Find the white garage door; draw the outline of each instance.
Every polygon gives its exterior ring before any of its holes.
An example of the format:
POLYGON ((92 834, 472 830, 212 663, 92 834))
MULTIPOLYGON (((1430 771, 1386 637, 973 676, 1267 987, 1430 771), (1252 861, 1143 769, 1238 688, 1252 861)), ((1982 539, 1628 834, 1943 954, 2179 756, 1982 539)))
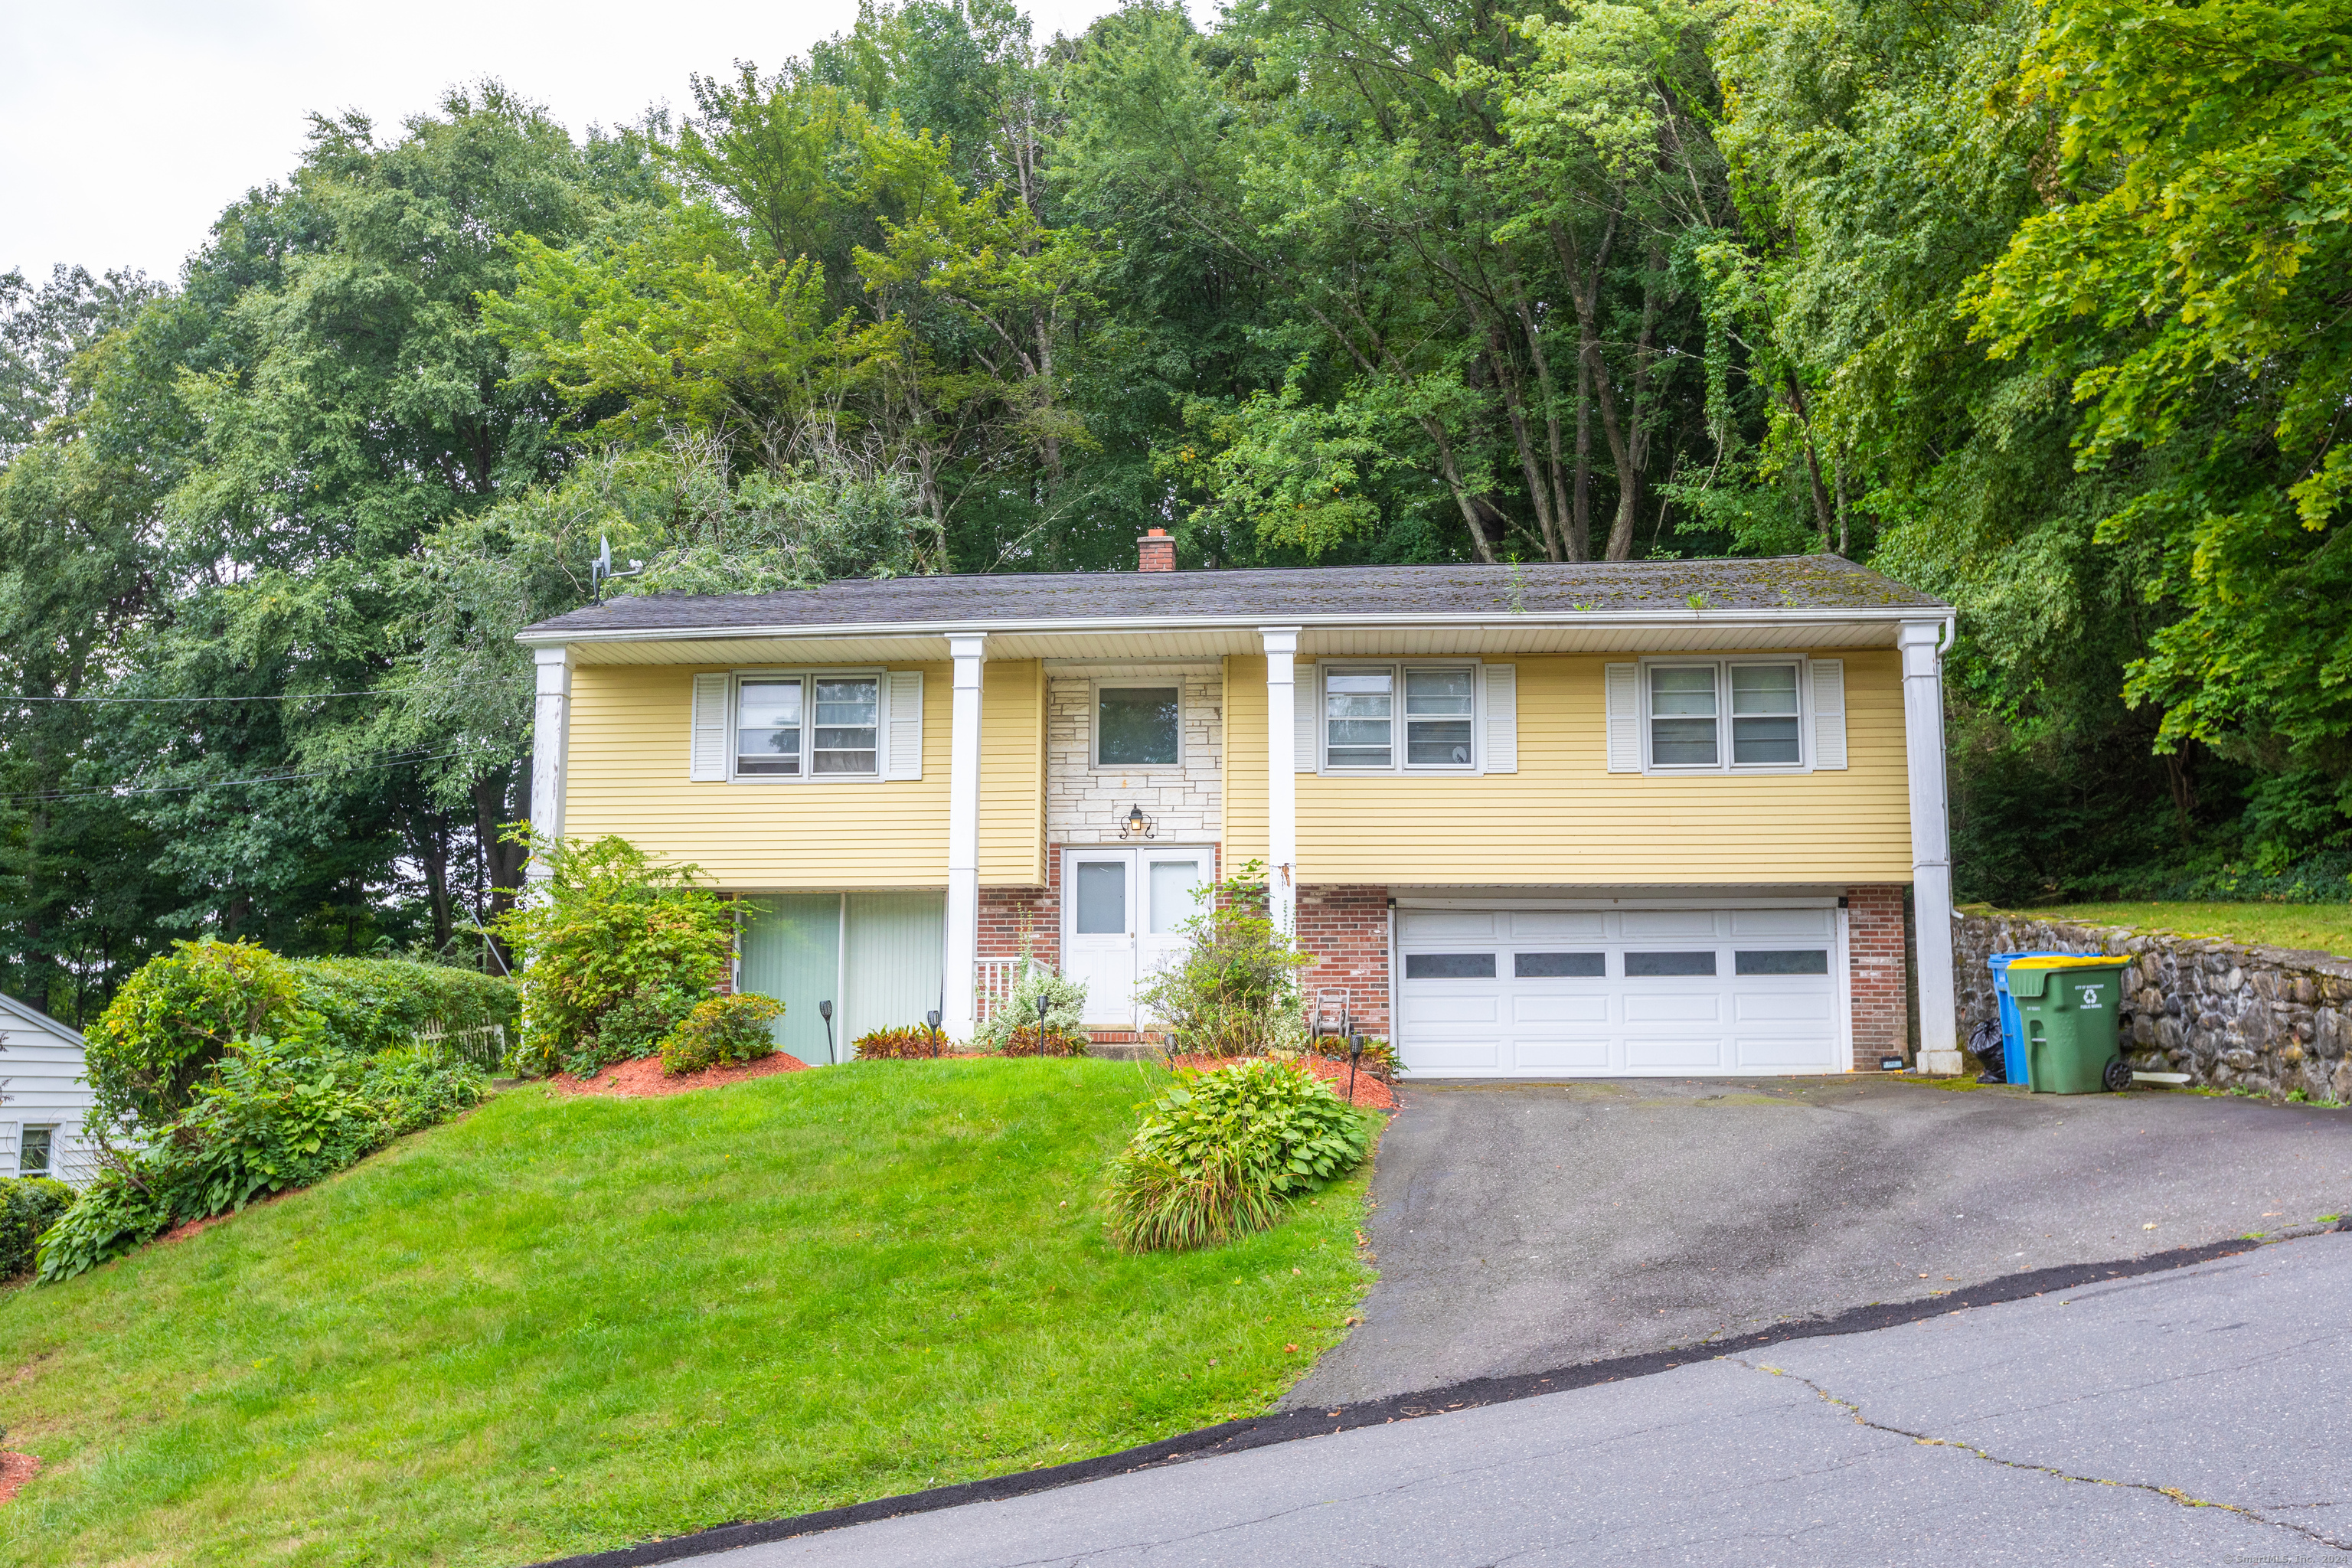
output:
POLYGON ((1850 1066, 1842 1024, 1843 964, 1833 908, 1730 908, 1635 910, 1400 910, 1398 919, 1400 1049, 1404 1067, 1421 1078, 1759 1075, 1838 1071, 1850 1066))

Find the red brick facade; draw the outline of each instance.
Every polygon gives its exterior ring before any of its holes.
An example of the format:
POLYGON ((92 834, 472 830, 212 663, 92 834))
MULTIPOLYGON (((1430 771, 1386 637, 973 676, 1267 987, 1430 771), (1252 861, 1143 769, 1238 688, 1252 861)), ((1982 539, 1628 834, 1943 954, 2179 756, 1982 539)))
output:
POLYGON ((1390 1035, 1390 981, 1388 889, 1382 885, 1301 885, 1297 899, 1297 945, 1316 961, 1300 973, 1300 988, 1311 1010, 1320 1006, 1325 1028, 1338 1028, 1341 997, 1326 994, 1341 993, 1355 1032, 1382 1037, 1390 1035))
POLYGON ((1877 1071, 1882 1055, 1908 1055, 1907 975, 1904 913, 1904 888, 1899 885, 1875 885, 1847 889, 1847 941, 1851 975, 1851 1013, 1854 1069, 1877 1071))

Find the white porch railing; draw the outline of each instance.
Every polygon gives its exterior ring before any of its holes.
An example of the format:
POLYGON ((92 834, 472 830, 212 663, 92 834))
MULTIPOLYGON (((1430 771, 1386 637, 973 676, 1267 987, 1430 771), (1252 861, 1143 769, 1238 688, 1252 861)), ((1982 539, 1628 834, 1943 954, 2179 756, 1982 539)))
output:
POLYGON ((984 1024, 1011 1001, 1022 961, 1018 956, 1007 957, 982 957, 975 961, 974 989, 976 1022, 984 1024))

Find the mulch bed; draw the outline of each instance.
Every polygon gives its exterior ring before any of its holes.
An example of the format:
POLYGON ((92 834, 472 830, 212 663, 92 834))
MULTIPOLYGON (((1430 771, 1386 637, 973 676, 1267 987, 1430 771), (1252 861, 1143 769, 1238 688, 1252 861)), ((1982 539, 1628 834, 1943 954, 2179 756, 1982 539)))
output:
MULTIPOLYGON (((174 1242, 186 1239, 205 1230, 235 1219, 242 1210, 233 1208, 206 1217, 182 1223, 161 1233, 158 1240, 174 1242)), ((243 1207, 248 1210, 279 1201, 299 1189, 289 1188, 248 1201, 243 1207)), ((0 1487, 5 1487, 5 1459, 0 1459, 0 1487)))
MULTIPOLYGON (((1398 1104, 1391 1086, 1369 1071, 1359 1068, 1351 1103, 1380 1110, 1394 1110, 1398 1104)), ((1349 1062, 1312 1057, 1298 1058, 1297 1065, 1329 1081, 1336 1094, 1349 1099, 1349 1062)), ((1237 1059, 1187 1055, 1172 1058, 1171 1066, 1193 1070, 1211 1070, 1237 1059)))
POLYGON ((546 1081, 552 1090, 567 1096, 590 1095, 631 1098, 662 1097, 790 1072, 808 1070, 805 1063, 789 1054, 779 1052, 750 1063, 719 1065, 696 1073, 673 1076, 665 1073, 657 1055, 635 1059, 602 1070, 585 1080, 560 1072, 546 1081))
POLYGON ((0 1504, 12 1500, 22 1487, 42 1468, 42 1462, 37 1456, 15 1451, 0 1451, 0 1504))

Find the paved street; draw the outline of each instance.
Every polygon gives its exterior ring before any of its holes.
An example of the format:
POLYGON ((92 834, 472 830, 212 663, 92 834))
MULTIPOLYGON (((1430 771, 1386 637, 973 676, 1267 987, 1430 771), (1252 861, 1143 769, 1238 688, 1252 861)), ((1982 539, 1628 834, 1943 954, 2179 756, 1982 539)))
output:
POLYGON ((1581 1564, 2032 1564, 2347 1563, 2352 1552, 2352 1235, 2334 1234, 2277 1243, 2215 1262, 1863 1333, 1790 1342, 1737 1360, 1707 1360, 1654 1376, 1292 1443, 993 1502, 917 1515, 697 1559, 716 1568, 981 1568, 1084 1563, 1089 1568, 1276 1563, 1290 1568, 1581 1564))
POLYGON ((2051 1266, 2123 1258, 2352 1214, 2352 1112, 2173 1093, 2052 1097, 1998 1088, 1959 1091, 1874 1078, 1416 1085, 1380 1147, 1369 1228, 1381 1272, 1361 1328, 1317 1366, 1290 1405, 1336 1405, 1719 1338, 1875 1302, 1902 1300, 2051 1266))

